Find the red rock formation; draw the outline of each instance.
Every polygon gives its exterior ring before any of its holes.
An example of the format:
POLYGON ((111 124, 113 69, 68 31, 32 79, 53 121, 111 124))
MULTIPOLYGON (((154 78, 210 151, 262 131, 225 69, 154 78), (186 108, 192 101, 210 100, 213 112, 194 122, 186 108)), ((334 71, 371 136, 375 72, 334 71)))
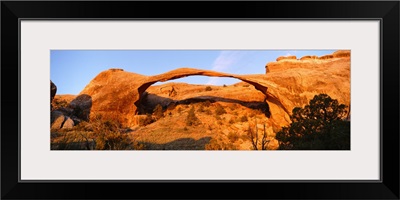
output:
POLYGON ((350 57, 351 51, 349 50, 340 50, 335 52, 334 51, 333 56, 335 58, 350 57))
POLYGON ((301 58, 299 59, 302 60, 311 60, 318 59, 318 57, 314 55, 310 56, 304 56, 301 58))
POLYGON ((281 56, 277 58, 276 61, 287 60, 295 60, 298 58, 295 56, 281 56))
POLYGON ((329 59, 334 58, 333 55, 323 55, 325 56, 321 56, 318 58, 324 60, 325 59, 329 59))
POLYGON ((161 74, 153 76, 146 76, 114 69, 107 70, 102 72, 91 81, 78 96, 77 99, 71 102, 70 107, 76 108, 78 110, 89 111, 91 117, 94 115, 100 114, 104 117, 114 118, 118 119, 121 123, 128 125, 134 125, 134 115, 138 114, 138 109, 142 95, 150 86, 157 82, 163 82, 189 76, 198 75, 216 77, 227 77, 236 78, 254 86, 256 90, 260 91, 262 94, 267 95, 268 84, 265 75, 238 75, 223 73, 207 70, 203 70, 187 68, 181 68, 161 74), (84 106, 79 99, 79 97, 85 96, 84 106), (87 99, 90 99, 90 103, 87 103, 87 99), (86 106, 90 104, 90 108, 86 106))

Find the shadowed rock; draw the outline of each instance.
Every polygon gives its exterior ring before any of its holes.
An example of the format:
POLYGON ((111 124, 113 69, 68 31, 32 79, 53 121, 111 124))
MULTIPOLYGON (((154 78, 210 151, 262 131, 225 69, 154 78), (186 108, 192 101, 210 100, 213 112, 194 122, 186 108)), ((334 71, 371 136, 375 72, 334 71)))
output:
POLYGON ((52 110, 52 102, 56 94, 57 88, 55 84, 50 80, 50 98, 51 96, 50 100, 51 108, 52 110))

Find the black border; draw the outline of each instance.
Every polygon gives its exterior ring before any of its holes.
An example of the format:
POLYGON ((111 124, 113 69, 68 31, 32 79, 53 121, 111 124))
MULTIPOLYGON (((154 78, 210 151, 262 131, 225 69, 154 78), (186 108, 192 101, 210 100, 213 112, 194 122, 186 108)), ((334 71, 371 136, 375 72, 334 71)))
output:
POLYGON ((178 2, 154 1, 149 2, 127 1, 112 2, 104 1, 89 1, 85 2, 73 1, 1 1, 1 76, 1 150, 1 198, 6 199, 119 199, 123 198, 148 199, 177 199, 186 198, 207 199, 211 198, 240 199, 266 198, 273 199, 399 199, 399 14, 399 1, 354 1, 350 2, 336 1, 287 1, 283 2, 267 1, 242 2, 238 1, 210 2, 212 1, 194 2, 182 1, 178 2), (18 132, 20 128, 18 123, 19 103, 19 21, 21 19, 97 19, 101 18, 106 19, 126 18, 133 19, 200 19, 204 20, 229 19, 249 20, 260 19, 338 19, 342 20, 355 19, 381 19, 381 37, 382 41, 381 58, 381 79, 383 83, 381 87, 381 119, 383 158, 382 156, 383 177, 381 182, 359 182, 355 183, 275 182, 200 182, 196 181, 184 182, 97 183, 91 182, 35 183, 31 182, 27 183, 18 182, 18 132), (147 188, 155 192, 147 193, 147 188))

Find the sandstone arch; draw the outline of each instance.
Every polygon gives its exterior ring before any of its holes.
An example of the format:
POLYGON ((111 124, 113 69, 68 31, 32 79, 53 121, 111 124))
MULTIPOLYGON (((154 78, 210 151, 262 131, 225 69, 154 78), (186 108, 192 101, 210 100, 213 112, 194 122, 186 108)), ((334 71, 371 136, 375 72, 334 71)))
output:
POLYGON ((146 76, 134 73, 124 71, 121 69, 111 69, 102 72, 93 79, 84 89, 79 95, 83 94, 91 96, 92 100, 91 116, 98 114, 119 119, 124 124, 128 126, 134 124, 134 117, 137 113, 141 97, 148 87, 158 82, 163 82, 190 76, 197 76, 195 75, 214 77, 224 77, 235 78, 252 85, 259 91, 267 96, 268 85, 269 85, 265 75, 261 74, 247 75, 241 75, 218 72, 209 70, 205 70, 190 68, 180 68, 168 72, 152 76, 146 76))

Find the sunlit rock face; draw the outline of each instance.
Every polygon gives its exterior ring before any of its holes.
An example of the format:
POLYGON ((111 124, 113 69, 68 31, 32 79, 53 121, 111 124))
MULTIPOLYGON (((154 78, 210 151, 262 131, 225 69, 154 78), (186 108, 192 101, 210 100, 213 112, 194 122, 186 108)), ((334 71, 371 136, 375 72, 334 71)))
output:
POLYGON ((279 57, 276 62, 271 62, 266 65, 266 74, 256 74, 246 75, 230 74, 207 70, 188 68, 180 68, 165 73, 152 76, 147 76, 125 71, 121 69, 109 69, 98 74, 80 93, 77 98, 84 99, 79 101, 74 101, 74 106, 88 112, 89 118, 100 114, 104 117, 109 117, 113 119, 117 119, 126 126, 134 126, 137 122, 137 115, 144 95, 148 92, 154 95, 148 96, 147 101, 156 101, 153 96, 162 97, 165 104, 178 100, 194 98, 215 98, 245 101, 267 102, 271 113, 269 120, 277 126, 283 126, 290 123, 289 115, 294 107, 306 105, 316 94, 325 93, 344 104, 350 105, 350 51, 338 51, 332 54, 319 57, 310 55, 301 58, 291 57, 279 57), (153 84, 195 75, 215 77, 226 77, 235 78, 243 82, 227 87, 223 87, 210 91, 205 91, 203 86, 187 84, 180 84, 170 83, 154 86, 153 84))

